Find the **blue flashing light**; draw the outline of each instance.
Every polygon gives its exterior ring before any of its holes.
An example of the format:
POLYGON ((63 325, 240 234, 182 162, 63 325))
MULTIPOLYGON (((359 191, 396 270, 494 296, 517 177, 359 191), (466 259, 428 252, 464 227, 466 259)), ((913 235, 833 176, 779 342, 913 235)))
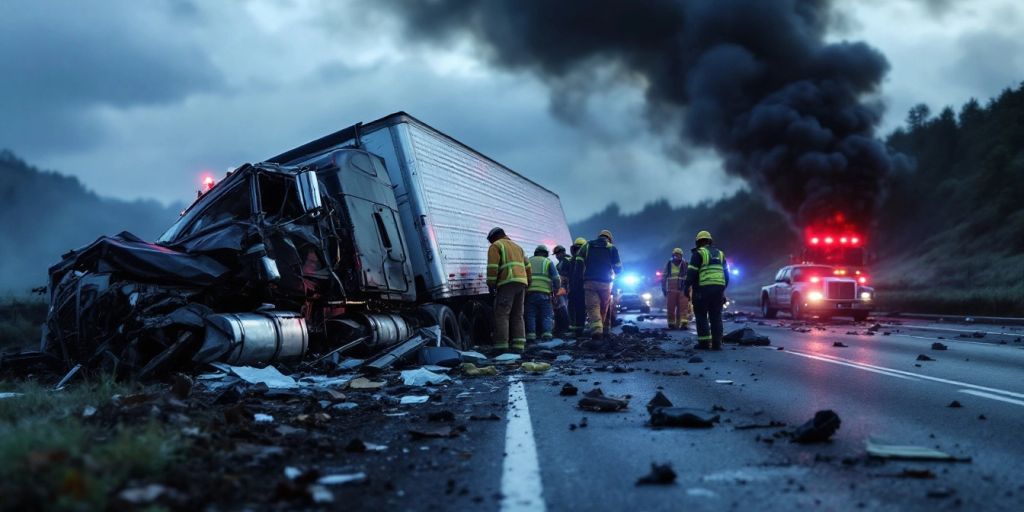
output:
POLYGON ((638 284, 640 280, 636 274, 632 273, 622 275, 622 281, 624 285, 630 286, 634 286, 638 284))

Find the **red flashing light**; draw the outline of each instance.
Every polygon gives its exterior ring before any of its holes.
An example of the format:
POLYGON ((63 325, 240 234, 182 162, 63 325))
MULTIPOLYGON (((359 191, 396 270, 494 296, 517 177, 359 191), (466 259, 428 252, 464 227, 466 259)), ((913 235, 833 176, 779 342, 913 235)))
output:
POLYGON ((861 284, 866 284, 867 282, 867 277, 865 276, 861 276, 858 278, 858 282, 861 284))
POLYGON ((816 245, 819 244, 820 240, 818 237, 813 237, 809 240, 812 245, 816 245))
POLYGON ((662 272, 660 271, 656 271, 656 275, 657 277, 661 277, 662 276, 662 272))
POLYGON ((810 278, 810 282, 812 283, 816 283, 820 282, 820 278, 817 276, 813 276, 810 278))
POLYGON ((824 241, 826 245, 827 244, 831 244, 835 241, 834 240, 830 235, 829 237, 825 237, 824 241))
POLYGON ((216 184, 215 179, 211 176, 204 177, 202 182, 204 191, 208 191, 212 189, 216 184))
POLYGON ((859 238, 855 236, 850 239, 850 243, 854 245, 856 245, 860 243, 860 239, 859 238))
POLYGON ((846 237, 841 237, 840 239, 840 243, 843 244, 847 244, 849 241, 850 240, 846 237))

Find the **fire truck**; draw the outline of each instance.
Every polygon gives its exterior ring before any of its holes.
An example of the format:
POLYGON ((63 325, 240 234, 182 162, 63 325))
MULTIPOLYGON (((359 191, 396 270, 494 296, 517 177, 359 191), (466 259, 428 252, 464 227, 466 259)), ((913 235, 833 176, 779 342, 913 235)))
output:
POLYGON ((839 214, 825 221, 805 228, 800 255, 793 258, 793 264, 784 267, 777 272, 774 283, 762 288, 760 299, 762 314, 767 318, 774 318, 780 310, 788 310, 795 320, 814 315, 821 317, 849 316, 858 321, 863 321, 874 308, 875 292, 869 283, 867 242, 862 232, 839 214))

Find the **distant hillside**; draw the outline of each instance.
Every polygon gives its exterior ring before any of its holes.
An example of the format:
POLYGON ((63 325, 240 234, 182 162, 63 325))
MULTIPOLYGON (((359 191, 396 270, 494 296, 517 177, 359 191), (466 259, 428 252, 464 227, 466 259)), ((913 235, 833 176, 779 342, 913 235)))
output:
POLYGON ((58 261, 61 254, 91 242, 100 235, 117 233, 126 229, 146 239, 156 237, 177 218, 180 207, 166 207, 154 201, 141 201, 129 202, 103 198, 88 190, 75 178, 40 170, 29 165, 8 151, 0 151, 0 294, 25 295, 32 287, 45 285, 48 267, 58 261))
MULTIPOLYGON (((872 247, 877 259, 873 266, 874 280, 884 307, 903 311, 1024 316, 1024 84, 1014 90, 1007 90, 983 106, 973 99, 956 112, 950 107, 934 117, 921 105, 910 112, 907 125, 885 139, 892 151, 903 155, 908 164, 891 177, 876 219, 872 247)), ((673 246, 690 247, 694 234, 701 229, 710 229, 731 260, 746 271, 732 293, 751 302, 757 296, 747 296, 796 250, 797 238, 779 214, 764 205, 759 196, 746 191, 729 198, 692 207, 673 208, 663 202, 651 204, 636 214, 622 214, 616 205, 571 227, 573 236, 595 237, 599 229, 611 229, 625 261, 639 271, 651 271, 664 263, 673 246)))

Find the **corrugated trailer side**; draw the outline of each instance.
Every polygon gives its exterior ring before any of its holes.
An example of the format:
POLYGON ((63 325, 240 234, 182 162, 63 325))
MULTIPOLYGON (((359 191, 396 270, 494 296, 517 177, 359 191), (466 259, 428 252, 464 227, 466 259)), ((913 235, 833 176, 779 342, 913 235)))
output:
MULTIPOLYGON (((425 287, 432 298, 486 294, 486 233, 498 225, 531 256, 535 245, 567 245, 572 242, 559 196, 423 123, 406 115, 404 121, 391 127, 403 157, 403 179, 413 216, 420 220, 405 228, 407 236, 414 236, 410 229, 417 228, 425 249, 426 271, 430 276, 425 287)), ((400 209, 404 198, 399 196, 400 209)))

